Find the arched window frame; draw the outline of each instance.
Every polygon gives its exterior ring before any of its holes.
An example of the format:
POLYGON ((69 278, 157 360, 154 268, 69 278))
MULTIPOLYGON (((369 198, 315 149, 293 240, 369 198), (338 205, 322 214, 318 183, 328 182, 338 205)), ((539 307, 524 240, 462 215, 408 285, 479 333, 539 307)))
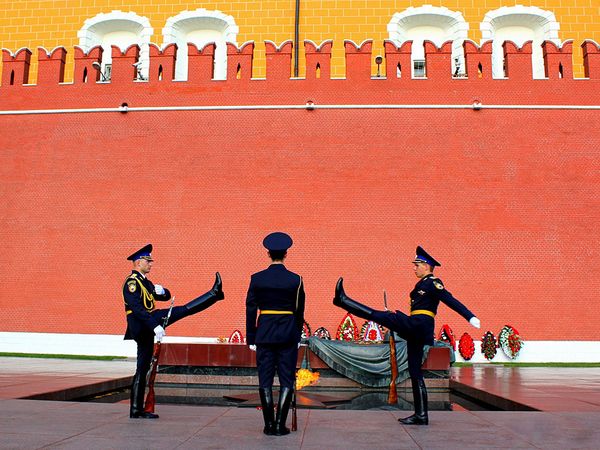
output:
POLYGON ((205 30, 221 32, 222 41, 216 43, 214 69, 214 79, 226 79, 227 73, 227 53, 226 42, 237 44, 237 37, 239 30, 234 18, 217 10, 209 10, 200 8, 193 11, 184 11, 179 14, 168 19, 162 32, 163 36, 163 47, 173 42, 178 45, 175 73, 175 80, 188 80, 188 69, 187 40, 185 36, 192 32, 205 30))
MULTIPOLYGON (((480 28, 482 35, 481 43, 493 39, 492 50, 492 74, 494 78, 505 78, 504 61, 504 55, 502 45, 504 41, 494 40, 497 31, 505 27, 516 26, 530 28, 537 37, 533 39, 532 48, 532 71, 534 79, 545 78, 543 56, 541 44, 544 40, 549 40, 560 46, 561 42, 558 36, 560 25, 553 13, 536 7, 528 7, 519 5, 510 7, 504 7, 488 12, 480 24, 480 28)), ((517 45, 522 45, 521 39, 514 38, 517 45)))
MULTIPOLYGON (((103 43, 104 36, 110 33, 123 31, 132 33, 137 36, 137 43, 140 47, 139 62, 141 63, 139 68, 142 76, 147 79, 149 68, 149 44, 154 31, 148 18, 138 15, 133 12, 126 13, 119 10, 114 10, 109 13, 101 13, 91 18, 85 20, 84 24, 77 34, 79 41, 79 45, 86 53, 92 48, 103 43)), ((110 45, 103 45, 102 70, 103 74, 107 74, 106 66, 112 59, 110 45)), ((119 46, 123 52, 127 49, 119 46)))
MULTIPOLYGON (((429 5, 425 5, 420 7, 410 7, 403 11, 394 14, 387 26, 390 40, 399 46, 404 42, 411 39, 408 35, 409 31, 415 27, 424 25, 442 28, 445 32, 447 37, 444 41, 453 40, 452 51, 452 73, 464 73, 465 69, 463 43, 468 37, 469 24, 465 20, 461 13, 456 11, 452 11, 444 7, 436 7, 429 5)), ((411 56, 413 77, 419 77, 419 73, 415 73, 416 65, 421 66, 422 61, 415 61, 415 45, 413 45, 413 51, 411 56)), ((444 42, 436 42, 438 46, 444 42)), ((417 48, 417 53, 421 50, 417 48)), ((425 76, 424 72, 421 76, 425 76)))

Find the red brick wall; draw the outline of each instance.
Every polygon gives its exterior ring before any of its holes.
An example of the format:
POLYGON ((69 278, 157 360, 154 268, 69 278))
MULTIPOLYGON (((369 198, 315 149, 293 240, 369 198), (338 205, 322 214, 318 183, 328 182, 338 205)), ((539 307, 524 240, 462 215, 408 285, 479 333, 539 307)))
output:
MULTIPOLYGON (((171 335, 227 337, 236 327, 244 332, 245 294, 250 275, 268 265, 262 238, 270 231, 285 230, 295 239, 286 266, 304 276, 307 295, 307 319, 313 329, 324 325, 333 333, 345 313, 331 304, 335 282, 343 275, 348 295, 380 309, 385 288, 390 306, 407 311, 409 293, 415 282, 411 262, 416 245, 422 245, 444 264, 437 271, 450 291, 483 320, 481 334, 443 305, 436 325, 449 324, 458 336, 468 330, 476 339, 488 328, 496 333, 509 322, 528 340, 596 340, 600 320, 592 312, 600 287, 594 272, 598 264, 600 116, 599 110, 465 109, 391 109, 198 111, 0 115, 0 151, 2 256, 0 266, 3 331, 117 334, 125 330, 121 286, 131 267, 125 256, 148 242, 154 243, 155 267, 149 278, 171 289, 180 305, 211 287, 216 269, 222 273, 226 299, 211 309, 172 326, 171 335)), ((449 74, 430 73, 427 80, 394 79, 290 80, 284 76, 265 80, 182 83, 146 83, 120 82, 104 85, 1 86, 0 110, 132 106, 303 104, 309 99, 318 104, 471 104, 475 98, 485 104, 600 104, 600 80, 517 80, 451 79, 449 74)))

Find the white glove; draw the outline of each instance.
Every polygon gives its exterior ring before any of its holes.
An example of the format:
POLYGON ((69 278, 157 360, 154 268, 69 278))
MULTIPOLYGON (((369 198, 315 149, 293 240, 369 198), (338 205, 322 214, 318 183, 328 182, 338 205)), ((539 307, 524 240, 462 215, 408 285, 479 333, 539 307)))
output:
POLYGON ((154 332, 156 337, 158 341, 161 341, 166 334, 165 329, 161 326, 159 325, 154 328, 154 332))
POLYGON ((469 321, 470 324, 474 327, 479 329, 481 325, 480 320, 476 317, 472 317, 469 321))
POLYGON ((256 345, 250 345, 248 346, 250 350, 255 352, 256 350, 256 345))
POLYGON ((165 292, 164 288, 160 285, 154 285, 154 288, 155 294, 159 295, 163 295, 165 292))

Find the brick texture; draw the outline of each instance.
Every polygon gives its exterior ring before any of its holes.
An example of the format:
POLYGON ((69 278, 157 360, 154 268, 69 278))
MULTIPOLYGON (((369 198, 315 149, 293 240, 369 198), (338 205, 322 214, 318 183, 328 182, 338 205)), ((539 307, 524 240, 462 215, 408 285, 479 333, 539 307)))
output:
MULTIPOLYGON (((150 279, 171 289, 180 304, 208 290, 218 269, 223 276, 226 299, 210 309, 173 326, 170 335, 228 337, 235 328, 244 332, 244 302, 250 274, 268 265, 262 238, 274 229, 289 232, 295 240, 286 265, 304 276, 307 295, 307 319, 313 330, 324 325, 333 335, 344 313, 331 304, 336 278, 344 276, 348 295, 380 309, 385 288, 391 308, 408 310, 408 293, 416 282, 410 265, 416 245, 422 245, 444 264, 437 271, 450 291, 481 318, 484 330, 498 331, 507 323, 515 326, 526 340, 595 340, 600 322, 592 310, 600 284, 593 271, 599 264, 600 116, 599 110, 473 109, 349 109, 132 112, 0 115, 0 170, 2 250, 0 299, 4 316, 2 331, 117 334, 125 330, 121 286, 131 267, 125 256, 148 242, 154 243, 156 263, 150 279)), ((0 110, 70 108, 213 105, 304 105, 309 98, 316 105, 382 104, 506 104, 600 105, 600 80, 457 79, 445 71, 428 73, 428 79, 284 79, 181 82, 117 80, 107 84, 87 83, 0 87, 0 110)), ((459 337, 466 330, 479 339, 477 332, 449 309, 441 305, 437 325, 448 323, 459 337)))

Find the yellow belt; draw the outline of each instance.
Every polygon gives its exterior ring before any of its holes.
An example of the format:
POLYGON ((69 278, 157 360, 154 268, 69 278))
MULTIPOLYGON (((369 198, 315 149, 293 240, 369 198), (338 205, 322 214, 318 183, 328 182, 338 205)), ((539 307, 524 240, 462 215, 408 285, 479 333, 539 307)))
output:
POLYGON ((288 311, 270 310, 261 310, 260 314, 293 314, 293 312, 292 311, 288 311))
POLYGON ((425 310, 414 310, 412 311, 411 312, 411 316, 416 315, 427 315, 433 318, 435 318, 435 313, 431 312, 433 311, 425 310))

